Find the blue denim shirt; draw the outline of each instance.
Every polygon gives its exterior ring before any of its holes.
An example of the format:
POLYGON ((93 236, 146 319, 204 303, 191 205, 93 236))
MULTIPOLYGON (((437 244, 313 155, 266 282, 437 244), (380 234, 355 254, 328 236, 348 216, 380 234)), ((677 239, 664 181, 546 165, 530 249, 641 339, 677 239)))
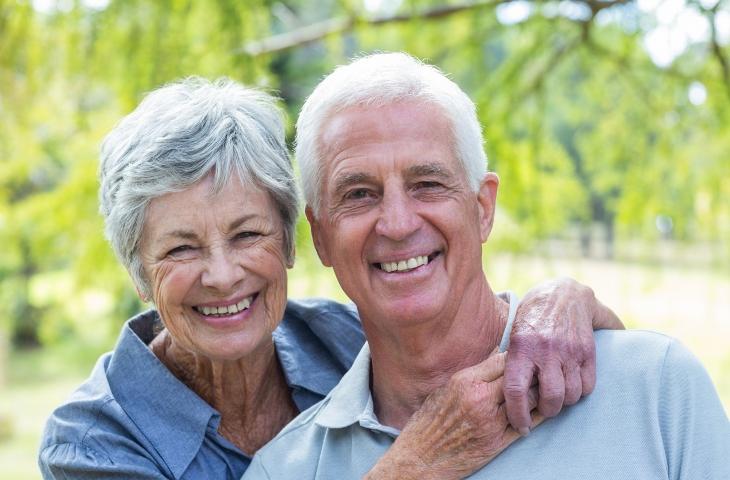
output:
MULTIPOLYGON (((111 478, 238 479, 248 467, 251 458, 218 433, 220 414, 173 375, 148 348, 160 320, 156 311, 149 311, 133 317, 125 324, 115 349, 100 358, 88 379, 72 395, 68 401, 55 410, 47 423, 40 448, 39 465, 44 478, 67 478, 90 479, 111 478)), ((365 340, 355 307, 324 300, 288 301, 283 321, 273 335, 277 354, 296 405, 302 411, 324 398, 349 368, 365 340)))

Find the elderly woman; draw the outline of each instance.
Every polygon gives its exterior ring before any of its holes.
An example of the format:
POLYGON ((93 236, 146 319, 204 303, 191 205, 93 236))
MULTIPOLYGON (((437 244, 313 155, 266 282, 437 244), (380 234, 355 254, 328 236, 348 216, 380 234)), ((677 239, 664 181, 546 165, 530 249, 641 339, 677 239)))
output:
MULTIPOLYGON (((287 302, 287 270, 294 262, 294 234, 298 211, 297 191, 286 147, 281 115, 270 95, 224 80, 214 83, 192 78, 154 91, 106 137, 101 151, 100 200, 108 238, 142 298, 156 307, 126 322, 114 351, 101 357, 90 376, 48 420, 38 459, 44 478, 240 478, 254 453, 278 433, 296 414, 322 399, 347 370, 364 341, 355 308, 327 301, 287 302)), ((537 293, 535 311, 526 306, 517 322, 542 322, 536 313, 545 309, 544 300, 562 306, 536 328, 554 324, 553 336, 569 329, 589 331, 595 308, 591 294, 575 300, 567 298, 590 290, 569 282, 556 292, 537 293), (569 310, 583 312, 572 319, 565 318, 569 310)), ((414 461, 406 461, 419 438, 403 438, 399 461, 383 469, 390 475, 412 474, 430 461, 427 451, 412 452, 414 461)), ((590 333, 572 336, 579 341, 593 342, 590 333)), ((431 437, 464 434, 433 430, 431 437)), ((458 454, 437 460, 459 464, 458 454)))

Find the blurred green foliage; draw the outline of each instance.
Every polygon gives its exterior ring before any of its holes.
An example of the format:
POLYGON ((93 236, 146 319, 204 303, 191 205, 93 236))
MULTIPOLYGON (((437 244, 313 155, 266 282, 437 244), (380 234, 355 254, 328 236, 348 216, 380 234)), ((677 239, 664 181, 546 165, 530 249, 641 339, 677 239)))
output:
MULTIPOLYGON (((292 122, 307 94, 324 74, 353 55, 376 50, 405 50, 447 71, 474 99, 486 132, 490 167, 501 174, 501 232, 492 245, 496 249, 529 249, 534 241, 574 231, 580 235, 587 251, 597 224, 610 245, 635 236, 651 241, 663 237, 718 245, 717 258, 727 259, 730 249, 730 97, 729 50, 715 18, 730 16, 730 8, 723 2, 687 2, 684 6, 706 20, 709 27, 666 64, 658 66, 647 51, 647 36, 661 23, 656 12, 625 1, 519 2, 480 1, 228 0, 21 1, 0 0, 0 325, 13 345, 73 342, 95 348, 110 343, 122 321, 142 306, 103 237, 96 196, 97 149, 102 137, 153 88, 186 75, 226 76, 279 93, 292 122), (502 8, 521 8, 528 13, 510 20, 502 8)), ((303 262, 317 269, 303 223, 298 248, 303 262)))

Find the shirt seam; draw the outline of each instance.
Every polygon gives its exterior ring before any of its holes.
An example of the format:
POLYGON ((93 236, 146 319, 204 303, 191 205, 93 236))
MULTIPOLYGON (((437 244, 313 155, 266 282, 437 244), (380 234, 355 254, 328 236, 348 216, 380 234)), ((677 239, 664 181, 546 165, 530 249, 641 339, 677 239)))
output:
MULTIPOLYGON (((665 386, 664 377, 665 369, 670 350, 674 342, 673 338, 665 336, 669 341, 667 343, 660 368, 659 381, 659 390, 661 391, 665 386)), ((664 447, 664 457, 666 469, 668 473, 670 472, 669 457, 666 451, 666 438, 664 428, 662 428, 662 424, 659 420, 659 430, 662 440, 662 444, 664 447)), ((660 415, 663 408, 662 402, 663 404, 664 395, 659 395, 657 402, 657 414, 660 415)))
MULTIPOLYGON (((92 447, 87 443, 87 439, 89 438, 91 429, 98 425, 99 421, 102 411, 109 403, 114 401, 114 397, 108 396, 104 401, 97 406, 95 414, 94 419, 88 426, 81 437, 79 443, 79 445, 97 454, 101 455, 106 458, 106 459, 112 465, 116 463, 106 454, 103 454, 92 447)), ((65 442, 68 443, 73 443, 71 442, 65 442)))

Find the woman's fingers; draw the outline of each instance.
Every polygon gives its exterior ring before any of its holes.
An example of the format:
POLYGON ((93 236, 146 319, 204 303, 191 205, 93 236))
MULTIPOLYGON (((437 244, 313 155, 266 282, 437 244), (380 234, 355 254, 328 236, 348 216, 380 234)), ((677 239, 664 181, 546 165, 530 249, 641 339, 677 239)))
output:
POLYGON ((552 362, 542 366, 538 374, 539 388, 538 410, 546 417, 553 417, 559 413, 564 402, 565 394, 565 383, 562 369, 558 362, 552 362))
POLYGON ((581 397, 582 390, 582 380, 580 371, 581 371, 580 367, 576 364, 572 362, 563 367, 564 378, 565 382, 565 392, 564 401, 565 405, 572 405, 578 402, 581 397))

